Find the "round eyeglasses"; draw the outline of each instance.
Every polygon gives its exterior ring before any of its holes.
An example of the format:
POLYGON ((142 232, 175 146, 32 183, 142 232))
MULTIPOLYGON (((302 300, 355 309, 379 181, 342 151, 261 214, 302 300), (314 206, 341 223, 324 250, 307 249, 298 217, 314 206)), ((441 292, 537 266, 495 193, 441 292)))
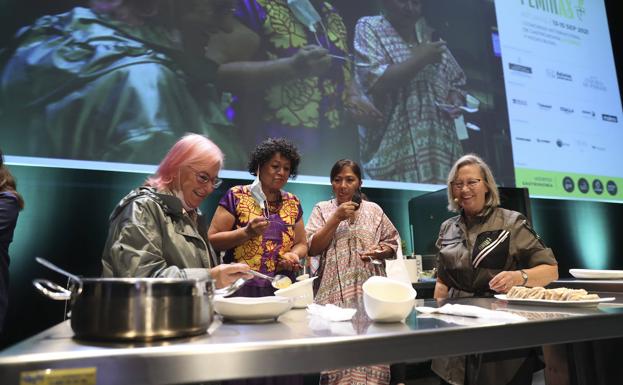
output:
POLYGON ((197 170, 191 166, 189 164, 188 166, 194 173, 196 177, 197 182, 201 184, 205 184, 210 183, 212 184, 213 188, 217 188, 222 184, 223 180, 217 177, 213 177, 209 176, 206 172, 197 170))

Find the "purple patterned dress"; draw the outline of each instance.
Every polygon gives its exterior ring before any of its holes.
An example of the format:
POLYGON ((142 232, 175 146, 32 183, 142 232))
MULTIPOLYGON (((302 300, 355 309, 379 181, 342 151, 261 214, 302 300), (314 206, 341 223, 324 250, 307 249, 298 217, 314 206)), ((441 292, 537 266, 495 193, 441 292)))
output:
MULTIPOLYGON (((305 162, 301 166, 301 173, 309 173, 312 169, 319 170, 329 169, 335 159, 325 156, 326 153, 341 154, 346 157, 357 156, 358 149, 355 126, 346 124, 344 108, 344 96, 352 76, 350 67, 344 60, 334 59, 328 71, 321 76, 303 77, 271 85, 257 95, 238 95, 234 108, 235 122, 246 134, 241 139, 249 142, 244 145, 250 149, 267 137, 286 137, 295 143, 305 157, 305 162)), ((297 20, 287 4, 287 0, 238 0, 236 18, 260 37, 260 48, 254 60, 262 61, 290 57, 307 45, 319 45, 328 50, 330 54, 343 57, 349 54, 346 28, 341 17, 333 6, 327 0, 315 7, 323 22, 315 35, 297 20)))
MULTIPOLYGON (((269 203, 269 226, 263 235, 253 238, 234 248, 227 251, 225 257, 225 263, 235 262, 248 264, 252 269, 273 277, 277 271, 277 265, 281 256, 285 253, 290 251, 294 244, 294 225, 302 218, 303 212, 299 199, 293 194, 282 191, 281 200, 275 204, 269 203)), ((232 230, 244 227, 254 218, 263 216, 260 206, 252 196, 248 185, 231 187, 218 203, 236 218, 232 230)), ((272 295, 275 290, 268 281, 260 278, 254 278, 235 294, 241 296, 263 296, 272 295)))

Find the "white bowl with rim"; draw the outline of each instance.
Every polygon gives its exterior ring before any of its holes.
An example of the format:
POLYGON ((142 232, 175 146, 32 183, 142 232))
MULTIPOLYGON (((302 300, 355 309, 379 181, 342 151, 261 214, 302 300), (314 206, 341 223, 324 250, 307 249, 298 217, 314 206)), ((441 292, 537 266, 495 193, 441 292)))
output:
POLYGON ((289 286, 289 287, 277 290, 274 294, 277 296, 293 298, 294 300, 293 308, 304 308, 313 303, 314 296, 313 293, 313 282, 317 277, 313 277, 295 282, 289 286))
POLYGON ((410 314, 415 305, 416 291, 411 285, 385 277, 373 276, 368 279, 362 286, 363 291, 364 307, 369 318, 377 322, 401 322, 410 314))

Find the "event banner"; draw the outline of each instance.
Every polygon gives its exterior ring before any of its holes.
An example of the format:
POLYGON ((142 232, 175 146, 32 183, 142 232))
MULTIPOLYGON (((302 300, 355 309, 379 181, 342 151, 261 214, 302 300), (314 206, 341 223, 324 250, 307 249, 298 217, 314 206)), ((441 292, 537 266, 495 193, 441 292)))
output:
POLYGON ((530 187, 530 195, 559 197, 622 200, 623 154, 620 147, 623 142, 623 129, 621 103, 605 8, 603 1, 564 0, 523 0, 495 2, 500 38, 517 187, 530 187))

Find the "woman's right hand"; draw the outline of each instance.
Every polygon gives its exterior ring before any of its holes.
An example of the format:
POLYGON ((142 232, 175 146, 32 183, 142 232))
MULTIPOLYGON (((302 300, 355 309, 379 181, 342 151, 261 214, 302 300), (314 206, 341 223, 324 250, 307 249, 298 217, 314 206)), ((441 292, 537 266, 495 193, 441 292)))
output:
POLYGON ((350 220, 354 219, 355 213, 359 205, 357 203, 350 201, 343 203, 339 205, 337 209, 334 213, 334 215, 338 220, 340 222, 344 220, 350 220))
POLYGON ((309 45, 303 47, 291 57, 291 64, 293 69, 304 77, 313 76, 318 76, 323 74, 328 70, 331 65, 331 58, 328 54, 328 50, 322 47, 315 45, 309 45))
POLYGON ((252 275, 247 272, 251 269, 247 264, 237 263, 232 264, 221 264, 216 266, 210 270, 211 277, 215 282, 216 288, 221 288, 227 286, 231 284, 240 278, 244 278, 249 279, 253 277, 252 275))
POLYGON ((425 63, 430 64, 436 63, 441 61, 442 56, 446 49, 446 41, 441 41, 429 42, 424 42, 420 44, 413 48, 413 52, 414 56, 420 57, 425 63))
POLYGON ((257 217, 249 221, 245 228, 245 233, 251 238, 253 238, 263 234, 269 226, 269 221, 262 217, 257 217))

